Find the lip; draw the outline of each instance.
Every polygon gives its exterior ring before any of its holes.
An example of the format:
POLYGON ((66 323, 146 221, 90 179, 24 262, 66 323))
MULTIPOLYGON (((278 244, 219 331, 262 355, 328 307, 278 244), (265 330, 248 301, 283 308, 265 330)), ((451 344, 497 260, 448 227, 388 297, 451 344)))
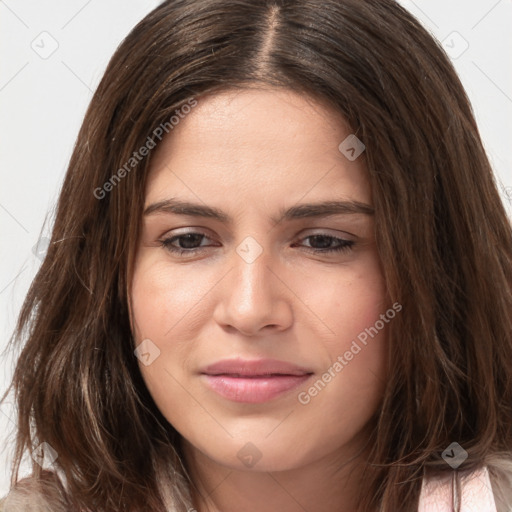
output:
POLYGON ((248 360, 240 358, 219 361, 206 367, 200 372, 206 383, 211 389, 223 397, 232 401, 246 403, 263 403, 294 389, 310 378, 313 372, 305 367, 286 362, 273 359, 266 359, 248 360))

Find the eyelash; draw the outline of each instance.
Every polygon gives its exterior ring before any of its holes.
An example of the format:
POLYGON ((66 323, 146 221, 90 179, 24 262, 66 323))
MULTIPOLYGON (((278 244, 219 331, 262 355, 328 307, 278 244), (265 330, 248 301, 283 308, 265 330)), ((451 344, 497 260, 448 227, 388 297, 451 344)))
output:
MULTIPOLYGON (((198 232, 191 232, 167 238, 159 241, 162 247, 170 252, 179 256, 195 254, 211 246, 198 247, 190 249, 179 248, 172 245, 173 242, 187 236, 199 235, 205 238, 208 238, 206 234, 198 232)), ((308 247, 304 247, 307 251, 315 254, 340 253, 352 250, 355 243, 354 241, 348 240, 324 234, 315 234, 303 238, 303 240, 314 237, 322 237, 337 241, 339 245, 336 247, 324 249, 316 249, 308 247)))

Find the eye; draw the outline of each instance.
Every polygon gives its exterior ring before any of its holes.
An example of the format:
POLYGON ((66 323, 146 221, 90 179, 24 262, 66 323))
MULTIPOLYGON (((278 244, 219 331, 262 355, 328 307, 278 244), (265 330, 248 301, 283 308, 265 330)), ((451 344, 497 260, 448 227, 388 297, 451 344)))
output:
POLYGON ((304 247, 314 253, 329 253, 347 251, 351 250, 355 243, 354 241, 341 238, 326 234, 314 234, 316 235, 311 235, 304 238, 301 240, 310 240, 308 245, 304 247))
POLYGON ((209 238, 203 233, 195 232, 191 232, 173 236, 159 241, 166 250, 179 255, 188 254, 193 254, 209 246, 210 245, 200 245, 203 240, 209 238))
MULTIPOLYGON (((209 239, 206 234, 198 232, 191 232, 172 236, 159 241, 162 247, 170 252, 179 256, 189 255, 193 255, 216 244, 203 244, 204 241, 209 239)), ((316 254, 341 252, 351 250, 355 243, 354 241, 341 238, 326 234, 314 234, 303 238, 300 240, 309 240, 308 245, 301 246, 308 251, 316 254)), ((295 243, 291 247, 295 247, 302 244, 295 243)))

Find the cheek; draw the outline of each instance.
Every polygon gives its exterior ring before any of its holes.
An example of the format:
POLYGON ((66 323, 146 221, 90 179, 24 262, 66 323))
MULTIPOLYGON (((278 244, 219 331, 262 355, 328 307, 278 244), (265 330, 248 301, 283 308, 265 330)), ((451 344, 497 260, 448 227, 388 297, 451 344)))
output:
POLYGON ((209 288, 200 273, 178 272, 170 268, 167 262, 153 258, 151 254, 142 254, 137 261, 134 271, 131 288, 131 314, 135 346, 145 346, 140 342, 149 339, 157 348, 147 365, 141 358, 139 365, 142 376, 149 391, 158 407, 170 423, 180 424, 178 420, 191 414, 192 404, 181 383, 189 352, 192 347, 190 341, 194 339, 200 327, 199 317, 202 304, 201 300, 209 288))
POLYGON ((174 272, 163 262, 153 262, 150 258, 146 259, 142 257, 136 266, 133 278, 131 291, 132 313, 137 340, 148 337, 153 337, 161 343, 174 336, 179 329, 181 321, 186 320, 188 330, 192 329, 194 324, 193 320, 195 311, 200 305, 201 299, 209 289, 200 272, 174 272))
MULTIPOLYGON (((379 261, 376 254, 370 254, 349 272, 333 274, 333 278, 309 294, 311 308, 318 312, 323 324, 322 331, 329 330, 329 334, 323 337, 323 346, 326 350, 328 362, 325 367, 325 373, 319 376, 322 381, 312 392, 312 396, 317 396, 317 391, 321 391, 316 402, 318 406, 349 408, 353 415, 367 417, 377 405, 385 385, 388 347, 387 336, 387 327, 396 313, 393 309, 390 316, 386 314, 390 307, 387 301, 386 288, 379 261)), ((343 417, 348 412, 346 408, 343 417)))
POLYGON ((345 346, 361 333, 372 326, 388 308, 386 289, 381 267, 376 254, 371 253, 366 255, 350 268, 342 269, 335 269, 331 272, 320 275, 314 284, 311 279, 297 281, 295 288, 297 295, 306 298, 305 303, 317 319, 318 334, 323 333, 322 339, 329 351, 337 351, 346 350, 345 346))
POLYGON ((387 324, 381 325, 380 315, 385 314, 387 309, 384 300, 385 288, 379 280, 370 280, 364 275, 360 280, 355 280, 345 288, 348 293, 338 293, 325 309, 325 321, 334 332, 324 343, 327 361, 323 370, 306 388, 302 389, 298 398, 306 431, 313 433, 315 449, 325 453, 356 435, 367 424, 378 409, 386 386, 388 345, 387 334, 387 324))

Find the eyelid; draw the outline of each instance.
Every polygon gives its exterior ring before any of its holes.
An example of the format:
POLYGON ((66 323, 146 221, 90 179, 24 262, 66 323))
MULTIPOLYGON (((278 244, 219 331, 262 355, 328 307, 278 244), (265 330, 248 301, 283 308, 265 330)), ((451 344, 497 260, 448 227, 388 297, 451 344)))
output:
MULTIPOLYGON (((317 236, 332 239, 336 245, 333 247, 316 248, 301 244, 302 250, 311 254, 322 256, 332 256, 349 252, 353 250, 357 241, 330 234, 328 229, 315 228, 319 231, 308 234, 302 232, 302 236, 295 238, 296 241, 292 243, 292 248, 300 241, 317 236)), ((205 239, 212 239, 202 230, 189 228, 189 230, 180 233, 165 235, 159 239, 160 245, 170 253, 179 258, 192 257, 203 252, 214 245, 210 244, 205 246, 201 245, 191 248, 183 248, 172 245, 175 240, 188 235, 198 235, 202 237, 200 244, 205 239)))
POLYGON ((172 238, 180 236, 184 236, 190 234, 199 234, 203 235, 208 238, 213 238, 208 229, 200 227, 188 226, 189 227, 177 228, 173 228, 175 229, 165 231, 159 238, 159 240, 172 238))
POLYGON ((213 240, 208 234, 204 232, 205 230, 197 228, 189 228, 187 231, 175 233, 173 232, 168 232, 161 236, 158 240, 161 246, 169 252, 182 255, 187 254, 192 255, 204 250, 212 246, 211 244, 206 246, 200 246, 196 248, 188 249, 184 248, 176 247, 172 245, 175 239, 178 239, 187 235, 199 235, 209 240, 213 240))
POLYGON ((323 236, 330 237, 354 244, 360 240, 360 237, 352 233, 345 231, 333 229, 325 228, 308 228, 299 232, 294 238, 294 243, 309 237, 316 236, 323 236))
MULTIPOLYGON (((294 241, 313 236, 321 235, 328 236, 335 238, 340 238, 348 241, 350 239, 344 238, 347 236, 355 239, 359 238, 356 235, 347 231, 336 230, 336 229, 323 228, 317 227, 319 228, 305 228, 292 238, 294 241)), ((189 227, 177 228, 167 231, 159 237, 159 240, 168 239, 186 235, 189 234, 199 234, 210 239, 215 238, 208 233, 208 229, 200 227, 188 226, 189 227)), ((355 241, 354 239, 349 241, 355 241)))

